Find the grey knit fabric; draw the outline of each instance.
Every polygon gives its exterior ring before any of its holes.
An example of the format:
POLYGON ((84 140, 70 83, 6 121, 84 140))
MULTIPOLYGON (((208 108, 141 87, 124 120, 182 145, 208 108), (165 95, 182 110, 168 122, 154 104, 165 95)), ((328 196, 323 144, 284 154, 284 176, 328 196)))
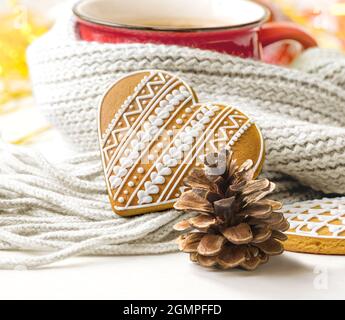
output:
POLYGON ((54 30, 31 47, 28 56, 38 106, 47 117, 66 137, 76 148, 80 148, 84 151, 97 150, 96 113, 100 98, 107 87, 119 77, 126 73, 142 69, 161 69, 177 73, 193 86, 202 101, 223 101, 238 107, 255 119, 263 132, 266 143, 267 159, 265 169, 266 174, 293 179, 304 185, 325 193, 345 193, 344 157, 345 145, 345 119, 344 115, 345 95, 344 85, 345 75, 345 59, 342 54, 316 49, 309 51, 296 62, 294 69, 283 68, 212 52, 171 46, 139 45, 122 45, 87 43, 79 40, 74 28, 73 20, 67 23, 58 24, 54 30))

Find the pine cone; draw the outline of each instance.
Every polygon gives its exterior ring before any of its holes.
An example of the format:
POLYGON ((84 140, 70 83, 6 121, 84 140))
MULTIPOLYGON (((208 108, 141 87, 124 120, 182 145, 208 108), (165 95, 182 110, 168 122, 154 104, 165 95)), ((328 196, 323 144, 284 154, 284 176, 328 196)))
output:
POLYGON ((266 199, 266 196, 274 191, 275 185, 267 179, 253 180, 255 172, 253 161, 248 160, 239 167, 229 151, 225 150, 218 154, 211 154, 205 157, 205 169, 194 169, 185 181, 187 188, 174 207, 178 210, 199 213, 196 217, 181 222, 174 226, 175 230, 188 232, 178 239, 180 250, 190 254, 191 260, 205 267, 218 267, 225 269, 240 267, 247 270, 254 270, 260 265, 268 262, 270 256, 280 255, 285 251, 281 242, 288 239, 282 232, 289 230, 289 224, 282 214, 278 212, 282 207, 282 203, 266 199))

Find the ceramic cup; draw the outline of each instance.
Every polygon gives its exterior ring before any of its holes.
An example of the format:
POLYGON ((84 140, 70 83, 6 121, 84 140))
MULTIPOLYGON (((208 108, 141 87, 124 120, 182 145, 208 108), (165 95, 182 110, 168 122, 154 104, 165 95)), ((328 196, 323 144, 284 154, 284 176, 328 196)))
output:
POLYGON ((264 6, 255 2, 244 0, 112 0, 83 0, 75 5, 74 12, 77 18, 77 26, 81 39, 88 41, 95 41, 107 43, 150 43, 185 46, 216 51, 246 58, 263 59, 263 49, 267 46, 283 40, 294 40, 299 42, 304 49, 317 46, 315 39, 295 24, 288 22, 270 22, 270 11, 264 6))

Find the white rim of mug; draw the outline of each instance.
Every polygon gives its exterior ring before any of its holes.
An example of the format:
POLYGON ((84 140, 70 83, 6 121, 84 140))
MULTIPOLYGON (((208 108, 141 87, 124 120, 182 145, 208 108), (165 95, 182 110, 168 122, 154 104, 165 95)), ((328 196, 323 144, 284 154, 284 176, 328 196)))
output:
POLYGON ((103 21, 103 20, 92 17, 82 13, 79 9, 80 5, 91 0, 81 0, 74 5, 72 9, 74 14, 77 18, 83 22, 89 23, 93 25, 103 26, 105 27, 125 29, 141 31, 171 32, 185 33, 198 32, 222 31, 231 30, 235 30, 258 26, 268 21, 271 17, 271 13, 269 9, 262 4, 252 2, 256 5, 260 7, 264 10, 264 15, 259 19, 251 22, 235 25, 224 26, 214 27, 208 27, 202 28, 198 27, 192 28, 182 28, 151 26, 147 26, 133 25, 121 23, 103 21))

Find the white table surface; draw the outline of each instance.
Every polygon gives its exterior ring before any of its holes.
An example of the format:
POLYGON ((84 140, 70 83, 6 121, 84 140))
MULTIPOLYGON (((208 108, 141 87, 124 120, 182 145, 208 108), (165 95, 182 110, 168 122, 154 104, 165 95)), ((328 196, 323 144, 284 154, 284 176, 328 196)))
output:
MULTIPOLYGON (((252 273, 239 270, 224 272, 204 269, 190 262, 187 254, 178 253, 158 256, 110 257, 91 257, 73 258, 38 270, 22 271, 0 271, 0 299, 158 299, 345 299, 345 257, 307 255, 307 254, 286 253, 282 256, 272 258, 270 263, 262 267, 257 271, 252 273)), ((57 160, 56 155, 62 156, 66 146, 56 133, 50 133, 47 138, 35 146, 45 154, 48 158, 57 160)), ((6 252, 0 252, 0 257, 13 254, 6 252)))
POLYGON ((226 272, 204 269, 188 261, 188 255, 178 253, 158 256, 115 257, 99 258, 75 258, 46 267, 40 270, 26 271, 0 271, 0 299, 131 299, 278 299, 345 299, 345 258, 286 253, 282 256, 273 258, 270 263, 251 273, 239 270, 226 272), (315 273, 322 271, 321 275, 315 273))

